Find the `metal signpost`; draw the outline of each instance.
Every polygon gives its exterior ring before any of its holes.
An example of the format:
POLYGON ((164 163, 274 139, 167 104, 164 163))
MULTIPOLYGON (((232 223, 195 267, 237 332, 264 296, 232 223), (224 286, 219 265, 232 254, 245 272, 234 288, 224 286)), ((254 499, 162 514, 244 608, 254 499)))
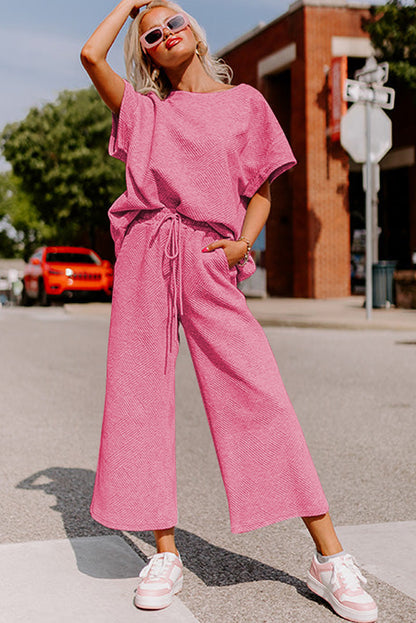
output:
POLYGON ((343 100, 355 102, 348 110, 341 120, 341 144, 355 162, 363 163, 363 182, 366 195, 366 318, 370 321, 373 301, 372 265, 373 261, 373 196, 379 187, 379 179, 374 179, 374 175, 380 176, 377 164, 392 147, 392 126, 389 118, 380 108, 393 109, 394 103, 395 89, 381 86, 388 80, 388 63, 377 64, 375 57, 370 57, 363 68, 355 73, 356 80, 346 80, 344 86, 343 100))

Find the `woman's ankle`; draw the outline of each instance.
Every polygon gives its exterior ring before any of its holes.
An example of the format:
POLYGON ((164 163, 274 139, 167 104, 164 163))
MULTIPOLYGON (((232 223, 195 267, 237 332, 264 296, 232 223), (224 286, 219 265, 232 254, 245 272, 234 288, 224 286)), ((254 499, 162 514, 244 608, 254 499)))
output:
POLYGON ((174 555, 179 555, 176 547, 175 540, 174 527, 168 529, 162 530, 157 530, 153 531, 156 543, 157 554, 158 553, 170 552, 176 554, 174 555))
POLYGON ((179 556, 179 553, 176 547, 177 546, 169 547, 170 546, 164 547, 162 546, 157 548, 157 553, 163 553, 168 552, 173 553, 178 556, 179 556))

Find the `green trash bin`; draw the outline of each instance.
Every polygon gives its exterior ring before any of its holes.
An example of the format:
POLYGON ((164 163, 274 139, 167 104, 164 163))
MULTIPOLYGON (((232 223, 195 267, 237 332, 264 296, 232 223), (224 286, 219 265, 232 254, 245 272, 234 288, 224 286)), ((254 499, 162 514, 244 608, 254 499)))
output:
POLYGON ((373 308, 377 308, 388 307, 394 303, 394 282, 393 277, 397 262, 395 261, 381 261, 372 265, 373 289, 373 308))

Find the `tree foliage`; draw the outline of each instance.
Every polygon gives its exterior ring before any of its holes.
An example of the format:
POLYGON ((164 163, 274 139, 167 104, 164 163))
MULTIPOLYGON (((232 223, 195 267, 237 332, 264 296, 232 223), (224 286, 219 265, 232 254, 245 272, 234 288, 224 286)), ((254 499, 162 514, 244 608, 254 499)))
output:
POLYGON ((373 6, 371 10, 372 16, 368 23, 364 25, 365 30, 369 33, 374 47, 377 51, 377 55, 380 60, 389 62, 389 70, 409 87, 416 90, 416 2, 404 3, 399 0, 392 0, 381 6, 373 6))
POLYGON ((2 232, 0 243, 0 256, 5 257, 24 257, 26 260, 37 247, 59 236, 55 223, 48 226, 43 220, 28 196, 22 189, 19 178, 9 171, 0 174, 0 225, 2 232))
POLYGON ((112 202, 124 189, 124 165, 109 157, 107 151, 108 140, 111 127, 111 115, 93 87, 77 91, 63 91, 54 103, 49 103, 40 108, 32 108, 24 120, 7 125, 0 136, 3 154, 12 166, 14 175, 19 182, 21 190, 31 200, 34 220, 50 227, 49 234, 58 234, 60 244, 73 242, 83 232, 87 231, 94 246, 96 228, 108 228, 107 211, 112 202))

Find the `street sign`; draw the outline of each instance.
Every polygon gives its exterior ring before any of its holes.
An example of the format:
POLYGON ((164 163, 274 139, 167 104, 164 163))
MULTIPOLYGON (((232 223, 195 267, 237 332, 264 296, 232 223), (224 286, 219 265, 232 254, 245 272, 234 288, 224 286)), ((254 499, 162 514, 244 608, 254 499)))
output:
MULTIPOLYGON (((355 103, 348 110, 341 120, 341 144, 355 162, 362 163, 367 161, 366 131, 366 104, 362 103, 355 103)), ((392 145, 392 123, 388 116, 377 106, 371 106, 367 104, 370 108, 370 148, 369 159, 371 163, 378 163, 390 149, 392 145)))
POLYGON ((363 68, 355 72, 354 77, 360 81, 372 84, 376 84, 380 85, 385 83, 388 79, 388 63, 386 62, 378 64, 374 57, 369 57, 366 62, 363 68))
POLYGON ((346 79, 344 82, 343 98, 347 101, 358 102, 362 102, 366 101, 377 105, 383 108, 390 109, 394 109, 395 94, 395 90, 389 87, 377 86, 371 86, 362 81, 346 79))
POLYGON ((366 163, 363 167, 363 180, 366 193, 365 210, 366 232, 366 314, 367 320, 371 320, 371 311, 373 304, 372 268, 373 258, 378 256, 372 249, 374 238, 374 224, 377 230, 377 193, 379 186, 379 170, 376 165, 392 146, 392 125, 388 116, 380 108, 394 108, 394 90, 380 86, 388 79, 388 63, 377 64, 375 57, 369 57, 363 68, 354 74, 358 81, 347 80, 344 89, 344 99, 355 102, 341 120, 340 143, 357 163, 366 163))

